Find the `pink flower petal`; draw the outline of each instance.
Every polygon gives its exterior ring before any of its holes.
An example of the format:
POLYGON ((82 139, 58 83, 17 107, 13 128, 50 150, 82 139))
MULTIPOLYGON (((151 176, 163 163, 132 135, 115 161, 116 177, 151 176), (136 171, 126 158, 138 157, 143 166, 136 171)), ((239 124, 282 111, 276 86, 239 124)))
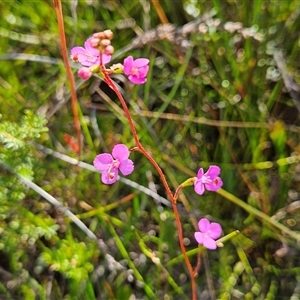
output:
POLYGON ((140 58, 136 59, 133 63, 133 67, 140 68, 145 66, 148 65, 149 61, 149 59, 143 58, 140 58))
POLYGON ((86 50, 82 47, 77 47, 79 46, 72 48, 71 51, 71 55, 86 54, 86 50))
POLYGON ((98 155, 97 155, 93 162, 94 165, 97 170, 102 171, 106 170, 108 169, 110 164, 113 162, 113 159, 111 155, 107 153, 103 153, 98 155))
POLYGON ((108 173, 107 171, 103 171, 101 177, 102 182, 105 184, 112 184, 116 182, 118 177, 118 170, 117 168, 113 168, 109 174, 108 173))
POLYGON ((83 60, 79 54, 78 58, 79 56, 79 61, 82 65, 83 66, 90 67, 94 65, 99 65, 100 62, 98 58, 98 60, 94 59, 91 60, 89 59, 84 58, 83 60))
POLYGON ((220 173, 220 168, 217 166, 214 165, 210 166, 208 170, 205 174, 206 175, 212 178, 218 177, 220 173))
POLYGON ((202 233, 206 233, 209 230, 210 222, 207 218, 202 218, 198 223, 199 232, 200 230, 202 233))
POLYGON ((221 179, 222 178, 216 177, 215 177, 211 183, 205 183, 205 188, 209 191, 216 191, 220 189, 220 188, 223 184, 223 183, 221 179))
POLYGON ((90 43, 93 38, 94 37, 91 37, 87 39, 84 44, 85 48, 89 54, 90 53, 93 56, 98 56, 100 55, 100 51, 98 49, 91 46, 91 43, 90 43))
POLYGON ((130 154, 130 151, 128 149, 126 145, 122 144, 118 144, 116 145, 115 145, 112 151, 112 153, 113 157, 121 162, 123 160, 129 159, 128 158, 130 154))
POLYGON ((197 180, 194 185, 194 189, 197 194, 202 195, 204 193, 205 189, 204 184, 200 181, 202 180, 197 180))
POLYGON ((125 75, 129 75, 131 72, 131 70, 133 66, 133 58, 132 56, 128 56, 128 57, 124 59, 123 65, 124 67, 123 71, 125 75))
POLYGON ((203 168, 200 168, 197 174, 197 178, 200 179, 201 179, 204 173, 203 168))
POLYGON ((140 78, 135 75, 129 75, 128 78, 132 83, 137 84, 143 84, 148 80, 145 78, 140 78))
MULTIPOLYGON (((110 62, 111 58, 111 55, 102 54, 102 63, 105 64, 109 62, 110 62)), ((100 62, 100 59, 99 60, 100 62)))
POLYGON ((140 67, 139 70, 139 76, 140 78, 144 78, 146 77, 149 70, 149 66, 147 64, 146 66, 140 67))
POLYGON ((132 161, 133 160, 127 159, 122 161, 121 162, 119 168, 119 169, 124 176, 128 175, 132 173, 134 169, 134 165, 132 161))
POLYGON ((205 237, 203 241, 203 247, 204 245, 207 249, 214 250, 218 247, 217 246, 215 240, 211 239, 213 238, 205 237))
POLYGON ((194 235, 195 238, 199 245, 200 243, 200 245, 203 244, 204 237, 202 233, 200 232, 195 232, 194 235))
POLYGON ((219 238, 220 237, 222 232, 222 228, 220 224, 213 222, 212 222, 209 227, 209 234, 211 238, 215 240, 219 238))

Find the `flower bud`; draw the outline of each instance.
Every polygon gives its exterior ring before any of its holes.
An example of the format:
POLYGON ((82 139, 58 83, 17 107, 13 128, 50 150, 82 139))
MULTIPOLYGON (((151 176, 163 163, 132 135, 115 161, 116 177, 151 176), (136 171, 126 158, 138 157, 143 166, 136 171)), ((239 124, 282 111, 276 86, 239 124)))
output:
POLYGON ((114 47, 110 45, 108 45, 103 51, 104 54, 108 55, 112 55, 114 52, 114 47))
POLYGON ((120 63, 116 64, 113 64, 110 68, 113 72, 115 74, 122 74, 123 72, 123 65, 120 63))
POLYGON ((105 38, 111 40, 113 37, 113 32, 110 30, 105 30, 106 31, 103 31, 104 36, 105 34, 105 38))
POLYGON ((78 76, 82 78, 84 80, 85 80, 89 79, 92 75, 93 73, 90 68, 86 67, 81 67, 83 68, 80 68, 78 72, 78 76))
POLYGON ((93 38, 101 39, 100 40, 105 38, 106 37, 104 33, 102 32, 97 32, 99 33, 95 33, 93 34, 93 38))
POLYGON ((111 43, 111 41, 107 39, 103 39, 102 41, 101 39, 100 45, 103 47, 109 46, 111 43))
POLYGON ((92 38, 90 41, 90 43, 93 48, 97 48, 99 45, 100 39, 96 38, 92 38))

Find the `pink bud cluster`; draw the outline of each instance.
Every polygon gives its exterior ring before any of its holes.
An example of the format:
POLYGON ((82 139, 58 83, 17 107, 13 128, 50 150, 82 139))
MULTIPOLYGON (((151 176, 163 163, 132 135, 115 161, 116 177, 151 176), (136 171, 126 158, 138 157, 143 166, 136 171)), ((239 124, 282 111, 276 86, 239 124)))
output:
POLYGON ((131 55, 124 59, 123 64, 120 63, 113 65, 107 70, 104 65, 111 61, 111 56, 114 52, 114 47, 110 44, 113 37, 113 33, 110 29, 104 31, 95 33, 84 42, 84 47, 74 47, 71 51, 71 58, 73 61, 82 65, 78 72, 78 76, 85 80, 89 79, 93 74, 97 74, 103 78, 104 76, 103 71, 107 74, 120 73, 124 73, 133 84, 144 84, 147 80, 146 76, 147 76, 149 68, 149 59, 145 58, 138 58, 135 61, 131 55))
POLYGON ((111 45, 111 41, 113 37, 113 32, 110 30, 104 30, 106 31, 95 33, 94 33, 90 41, 92 47, 99 49, 102 53, 108 55, 112 55, 114 52, 114 47, 111 45))

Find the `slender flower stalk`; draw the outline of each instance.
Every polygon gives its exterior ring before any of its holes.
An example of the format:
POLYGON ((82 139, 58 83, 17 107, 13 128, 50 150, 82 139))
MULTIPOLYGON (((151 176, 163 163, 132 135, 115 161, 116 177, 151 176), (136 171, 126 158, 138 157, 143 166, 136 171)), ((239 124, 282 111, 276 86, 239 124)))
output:
MULTIPOLYGON (((102 77, 108 85, 116 94, 121 103, 136 145, 131 151, 139 151, 147 158, 157 171, 168 196, 171 202, 177 226, 179 243, 184 260, 190 275, 191 281, 192 299, 196 300, 196 293, 195 274, 185 249, 182 226, 179 213, 176 204, 179 193, 183 187, 194 185, 195 192, 202 195, 205 190, 212 191, 217 191, 222 185, 222 180, 218 177, 221 169, 217 166, 211 166, 205 174, 201 167, 196 177, 190 178, 178 186, 174 194, 172 192, 162 170, 153 157, 148 153, 139 140, 134 123, 126 103, 122 95, 109 76, 113 73, 124 73, 133 84, 144 84, 147 80, 146 76, 149 70, 149 59, 145 58, 138 58, 134 60, 132 56, 125 58, 123 64, 116 64, 107 69, 104 65, 109 62, 115 49, 111 45, 111 40, 114 34, 109 30, 101 32, 96 33, 85 42, 84 47, 74 47, 71 52, 71 59, 76 62, 80 63, 83 67, 79 70, 78 74, 82 79, 87 80, 95 73, 102 77)), ((119 171, 125 176, 131 174, 134 168, 134 164, 129 158, 130 151, 124 144, 118 144, 113 149, 112 154, 104 153, 97 155, 94 161, 95 168, 102 172, 102 182, 106 184, 111 184, 116 183, 119 171)), ((199 244, 204 246, 209 249, 216 249, 217 245, 215 239, 219 237, 222 231, 220 225, 216 223, 210 223, 207 219, 203 219, 198 222, 199 232, 195 232, 195 238, 199 244)), ((199 255, 197 267, 199 270, 200 264, 200 257, 199 255)))
POLYGON ((68 58, 68 54, 66 40, 65 35, 63 15, 62 9, 61 0, 53 0, 54 7, 57 19, 59 31, 60 42, 63 59, 67 74, 68 81, 70 85, 71 97, 71 101, 72 109, 74 117, 74 126, 76 131, 77 137, 77 143, 79 147, 78 151, 78 155, 80 156, 81 148, 81 128, 79 119, 79 115, 77 105, 77 98, 75 82, 69 62, 68 58))
POLYGON ((107 84, 113 89, 121 103, 127 119, 134 139, 138 149, 150 162, 154 167, 157 171, 161 179, 167 194, 170 199, 174 213, 177 227, 180 247, 182 253, 187 267, 190 275, 191 281, 192 299, 195 300, 197 299, 196 294, 196 286, 194 272, 192 266, 188 257, 186 251, 183 240, 183 234, 182 227, 179 214, 174 196, 170 189, 163 172, 157 163, 154 159, 145 149, 140 142, 132 119, 129 110, 125 101, 123 97, 107 73, 104 66, 100 64, 100 67, 104 75, 104 78, 107 84))

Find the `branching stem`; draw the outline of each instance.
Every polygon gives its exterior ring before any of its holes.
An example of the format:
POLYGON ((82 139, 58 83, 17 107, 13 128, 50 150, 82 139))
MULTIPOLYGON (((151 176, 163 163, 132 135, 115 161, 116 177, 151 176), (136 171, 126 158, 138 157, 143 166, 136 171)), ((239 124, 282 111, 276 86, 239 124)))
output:
POLYGON ((100 67, 104 75, 105 82, 109 85, 116 94, 121 103, 127 119, 134 139, 136 144, 135 150, 139 151, 147 158, 157 171, 160 177, 167 194, 172 204, 172 208, 174 213, 178 232, 178 237, 181 251, 183 255, 187 268, 189 272, 191 281, 192 297, 193 300, 196 300, 196 288, 194 272, 189 259, 186 253, 186 250, 184 245, 183 236, 183 232, 179 214, 178 209, 176 204, 176 200, 178 192, 176 196, 172 193, 164 174, 162 170, 158 164, 155 160, 147 151, 143 146, 139 140, 135 126, 132 118, 126 103, 122 95, 114 83, 108 75, 103 64, 100 67))

